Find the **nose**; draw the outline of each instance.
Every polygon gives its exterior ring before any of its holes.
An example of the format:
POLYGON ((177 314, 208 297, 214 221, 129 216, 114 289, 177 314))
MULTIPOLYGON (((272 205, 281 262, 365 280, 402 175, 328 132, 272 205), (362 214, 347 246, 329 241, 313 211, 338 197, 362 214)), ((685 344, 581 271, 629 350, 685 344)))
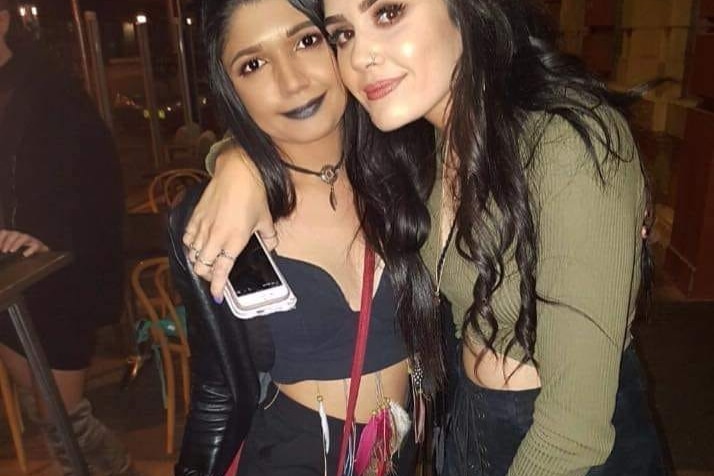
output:
POLYGON ((362 38, 353 38, 353 46, 350 59, 351 65, 355 70, 364 70, 382 63, 383 59, 381 46, 376 42, 363 35, 362 38))
POLYGON ((282 58, 276 62, 276 67, 275 72, 277 82, 281 90, 288 94, 294 94, 300 92, 309 85, 309 77, 301 67, 298 60, 291 58, 282 58))

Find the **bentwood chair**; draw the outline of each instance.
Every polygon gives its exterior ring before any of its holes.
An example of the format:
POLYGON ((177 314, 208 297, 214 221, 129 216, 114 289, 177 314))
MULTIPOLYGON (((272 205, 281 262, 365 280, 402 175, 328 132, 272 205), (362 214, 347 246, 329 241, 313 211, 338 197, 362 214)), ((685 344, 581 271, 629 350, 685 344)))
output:
POLYGON ((172 169, 164 172, 156 176, 152 181, 148 189, 149 207, 152 212, 157 213, 163 209, 168 209, 174 206, 180 199, 188 188, 192 185, 206 180, 209 176, 206 172, 198 169, 172 169))
POLYGON ((177 294, 171 287, 168 259, 164 257, 143 260, 134 267, 131 276, 131 286, 143 312, 147 317, 145 329, 152 344, 155 359, 158 365, 162 383, 164 402, 167 416, 166 437, 166 450, 168 455, 173 452, 176 421, 176 379, 174 365, 174 357, 178 360, 181 373, 183 399, 186 413, 189 407, 190 376, 189 361, 190 352, 185 329, 185 312, 183 306, 177 306, 178 299, 177 294))
POLYGON ((6 414, 19 466, 23 473, 27 473, 28 469, 26 455, 22 438, 23 429, 23 425, 18 396, 14 385, 9 377, 7 370, 2 361, 0 361, 0 390, 5 407, 6 414))

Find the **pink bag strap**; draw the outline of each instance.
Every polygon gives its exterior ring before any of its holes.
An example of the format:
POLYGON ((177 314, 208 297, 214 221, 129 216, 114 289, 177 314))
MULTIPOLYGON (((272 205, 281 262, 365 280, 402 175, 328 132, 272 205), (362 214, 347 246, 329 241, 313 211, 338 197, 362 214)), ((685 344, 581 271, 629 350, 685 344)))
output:
POLYGON ((242 443, 235 455, 233 460, 227 471, 225 472, 225 476, 236 476, 238 469, 241 456, 244 443, 242 443))
POLYGON ((336 476, 343 476, 347 447, 354 420, 354 416, 364 363, 372 302, 375 268, 375 253, 368 245, 365 249, 361 301, 356 338, 350 377, 350 386, 346 416, 340 447, 339 460, 336 476))

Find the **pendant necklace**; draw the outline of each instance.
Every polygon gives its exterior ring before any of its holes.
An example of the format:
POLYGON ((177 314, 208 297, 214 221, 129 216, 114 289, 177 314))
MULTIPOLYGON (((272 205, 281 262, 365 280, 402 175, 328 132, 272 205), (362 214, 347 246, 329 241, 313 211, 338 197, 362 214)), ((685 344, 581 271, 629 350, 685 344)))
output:
POLYGON ((283 161, 284 165, 293 171, 305 174, 317 176, 322 181, 330 186, 329 202, 333 210, 336 211, 337 202, 336 198, 334 185, 338 178, 339 174, 339 170, 342 166, 344 161, 344 156, 334 165, 326 165, 321 168, 320 171, 314 171, 283 161))
POLYGON ((446 170, 447 166, 446 161, 442 162, 441 190, 441 194, 439 214, 439 232, 438 239, 439 251, 437 258, 435 269, 435 281, 434 298, 437 304, 440 302, 440 290, 443 274, 446 256, 456 228, 456 219, 451 209, 447 214, 444 209, 445 205, 445 197, 447 188, 446 179, 446 170), (446 220, 444 215, 448 215, 450 226, 446 239, 444 241, 444 227, 446 220))
POLYGON ((440 302, 440 290, 446 256, 456 228, 456 220, 454 219, 451 223, 449 232, 445 243, 439 254, 436 265, 436 282, 434 291, 435 295, 434 297, 437 304, 440 302))

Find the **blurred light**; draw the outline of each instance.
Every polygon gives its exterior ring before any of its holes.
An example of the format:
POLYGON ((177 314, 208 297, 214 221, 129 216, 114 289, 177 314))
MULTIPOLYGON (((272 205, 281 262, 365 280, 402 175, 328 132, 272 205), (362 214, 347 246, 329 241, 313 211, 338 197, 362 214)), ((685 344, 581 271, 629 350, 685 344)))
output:
POLYGON ((122 25, 122 31, 123 39, 127 44, 131 44, 134 40, 135 36, 135 27, 133 23, 128 22, 124 22, 122 25))
POLYGON ((159 109, 158 111, 158 115, 159 119, 166 119, 166 115, 164 110, 163 109, 159 109))
POLYGON ((31 10, 32 15, 36 17, 38 14, 38 10, 36 6, 33 6, 32 5, 31 10))
POLYGON ((21 17, 25 17, 27 12, 25 7, 20 7, 19 9, 19 13, 21 17))
POLYGON ((145 119, 149 119, 150 117, 150 112, 148 110, 144 109, 143 112, 143 116, 145 119))
POLYGON ((187 25, 191 26, 193 23, 193 19, 191 17, 187 17, 186 20, 187 25))
POLYGON ((136 23, 139 24, 143 24, 147 23, 148 20, 146 15, 140 14, 136 16, 136 23))
POLYGON ((173 109, 169 106, 167 106, 166 110, 169 112, 173 111, 171 110, 173 109))

